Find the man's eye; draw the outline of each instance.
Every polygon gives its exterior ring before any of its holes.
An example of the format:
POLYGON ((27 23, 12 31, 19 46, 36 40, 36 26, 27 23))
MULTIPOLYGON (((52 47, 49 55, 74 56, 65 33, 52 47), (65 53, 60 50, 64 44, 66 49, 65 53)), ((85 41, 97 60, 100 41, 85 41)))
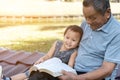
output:
POLYGON ((94 20, 97 18, 93 17, 88 17, 85 19, 94 20))
POLYGON ((96 18, 95 17, 91 17, 91 20, 95 20, 96 18))

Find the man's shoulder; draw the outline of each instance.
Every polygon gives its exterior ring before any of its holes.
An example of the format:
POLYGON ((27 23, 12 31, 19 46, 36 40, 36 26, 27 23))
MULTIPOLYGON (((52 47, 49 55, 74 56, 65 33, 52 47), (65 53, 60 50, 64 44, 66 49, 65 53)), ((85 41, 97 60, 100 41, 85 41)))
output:
POLYGON ((120 34, 120 23, 117 19, 112 16, 111 15, 111 19, 109 21, 107 26, 109 26, 108 29, 109 27, 109 32, 112 33, 116 34, 120 34))
POLYGON ((111 17, 110 25, 120 28, 120 23, 117 19, 112 16, 111 17))

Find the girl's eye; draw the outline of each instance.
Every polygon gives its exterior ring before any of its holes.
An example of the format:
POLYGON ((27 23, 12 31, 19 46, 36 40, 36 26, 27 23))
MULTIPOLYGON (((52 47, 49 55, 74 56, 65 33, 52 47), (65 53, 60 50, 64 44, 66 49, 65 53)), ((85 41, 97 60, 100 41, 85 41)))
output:
POLYGON ((73 41, 75 41, 74 39, 73 41))
POLYGON ((66 39, 69 39, 69 37, 66 37, 66 39))

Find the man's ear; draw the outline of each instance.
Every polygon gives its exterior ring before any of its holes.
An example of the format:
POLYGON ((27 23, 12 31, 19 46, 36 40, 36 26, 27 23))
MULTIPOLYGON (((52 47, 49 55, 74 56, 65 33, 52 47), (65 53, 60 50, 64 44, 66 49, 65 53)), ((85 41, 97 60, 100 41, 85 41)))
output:
POLYGON ((106 18, 109 19, 111 14, 111 10, 112 9, 108 8, 105 13, 106 18))

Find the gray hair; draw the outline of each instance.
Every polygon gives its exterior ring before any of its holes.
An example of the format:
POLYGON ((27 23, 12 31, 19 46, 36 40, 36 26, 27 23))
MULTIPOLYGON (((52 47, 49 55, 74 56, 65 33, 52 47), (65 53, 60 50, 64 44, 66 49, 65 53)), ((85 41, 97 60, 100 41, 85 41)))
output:
POLYGON ((93 6, 94 9, 101 14, 104 15, 107 9, 110 8, 110 4, 109 0, 83 0, 83 6, 86 7, 93 6))

